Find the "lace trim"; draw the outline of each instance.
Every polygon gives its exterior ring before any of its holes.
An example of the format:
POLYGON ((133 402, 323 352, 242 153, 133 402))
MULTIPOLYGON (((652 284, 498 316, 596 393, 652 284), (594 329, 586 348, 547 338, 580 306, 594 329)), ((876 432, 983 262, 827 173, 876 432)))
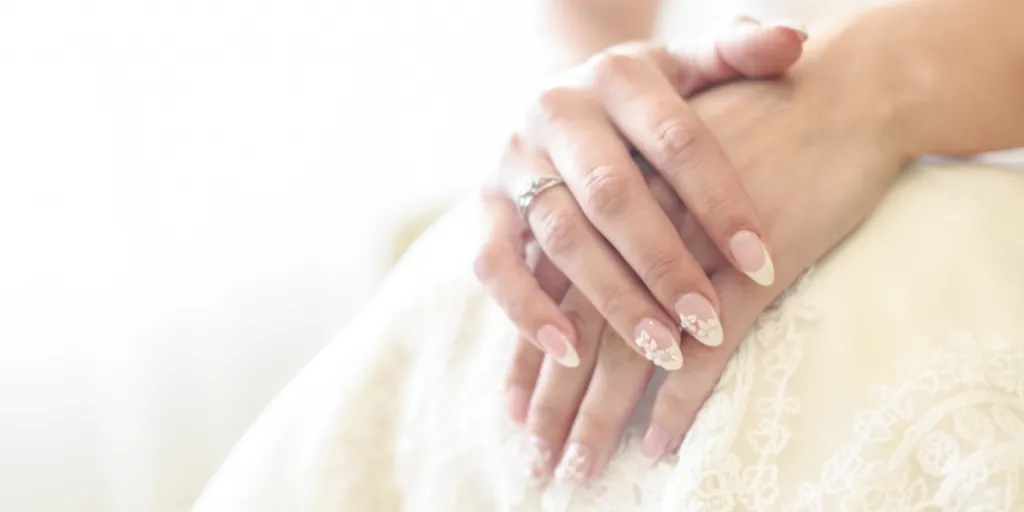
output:
POLYGON ((805 327, 822 316, 800 293, 806 278, 764 315, 733 357, 716 389, 699 414, 676 459, 665 460, 653 467, 639 452, 639 432, 630 431, 603 476, 586 487, 552 485, 520 493, 516 508, 549 512, 605 510, 681 510, 694 511, 759 510, 822 511, 961 510, 1024 511, 1024 345, 995 339, 977 340, 965 333, 954 333, 918 362, 901 385, 876 389, 876 406, 853 414, 850 440, 824 455, 816 482, 780 484, 780 459, 792 441, 791 421, 801 410, 801 402, 789 386, 802 361, 805 327))

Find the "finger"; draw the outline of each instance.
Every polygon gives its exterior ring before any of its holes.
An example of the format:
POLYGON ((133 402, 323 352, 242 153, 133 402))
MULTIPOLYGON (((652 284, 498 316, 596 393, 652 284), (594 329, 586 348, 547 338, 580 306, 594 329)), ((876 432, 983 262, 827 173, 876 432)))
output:
POLYGON ((522 245, 523 223, 512 205, 501 191, 486 191, 484 201, 492 220, 491 235, 481 248, 474 264, 474 270, 478 278, 521 333, 525 334, 536 346, 561 364, 572 367, 579 363, 575 347, 576 339, 572 324, 559 308, 556 302, 543 289, 524 260, 522 245))
MULTIPOLYGON (((622 57, 614 69, 609 69, 595 78, 595 84, 610 115, 619 129, 666 179, 718 248, 736 267, 757 283, 767 287, 774 281, 774 267, 763 239, 760 218, 751 200, 721 147, 711 132, 674 90, 658 67, 643 59, 622 57)), ((697 323, 706 320, 697 316, 697 323)))
POLYGON ((724 261, 728 265, 718 250, 700 227, 692 216, 688 215, 685 206, 661 175, 653 174, 645 175, 648 185, 654 198, 676 228, 677 232, 682 240, 685 240, 687 248, 707 275, 711 275, 722 267, 724 261))
POLYGON ((511 363, 507 372, 505 392, 507 408, 510 419, 517 424, 523 424, 526 419, 530 402, 545 355, 526 337, 518 334, 514 349, 511 363))
MULTIPOLYGON (((664 310, 684 319, 700 319, 710 325, 716 324, 715 294, 705 274, 679 238, 673 225, 654 199, 617 131, 601 113, 586 115, 579 109, 575 117, 550 115, 544 125, 536 128, 549 155, 586 217, 636 274, 664 310)), ((648 328, 647 318, 655 318, 652 310, 625 327, 616 323, 612 317, 606 316, 619 333, 639 346, 654 344, 657 348, 650 357, 663 360, 670 366, 676 366, 675 354, 661 354, 665 347, 672 347, 666 332, 675 327, 677 321, 648 328)), ((701 342, 714 346, 721 342, 721 330, 702 330, 701 342)), ((588 284, 581 279, 571 278, 588 295, 588 284)), ((590 274, 582 277, 592 280, 605 278, 606 274, 590 274)), ((614 56, 603 66, 616 66, 614 56)))
POLYGON ((533 476, 540 480, 550 475, 557 457, 560 453, 574 416, 587 385, 597 350, 597 339, 603 324, 600 315, 579 291, 573 288, 566 295, 563 305, 567 315, 575 319, 582 339, 594 342, 581 344, 579 348, 581 365, 576 368, 568 368, 545 361, 541 368, 539 377, 530 404, 526 422, 526 430, 529 434, 534 450, 532 464, 533 476))
MULTIPOLYGON (((537 241, 548 257, 597 308, 600 313, 625 339, 637 340, 633 348, 664 368, 674 371, 682 365, 678 347, 679 339, 677 324, 642 285, 630 269, 583 213, 579 204, 566 187, 561 186, 548 189, 535 197, 525 213, 537 241)), ((532 174, 519 174, 526 177, 558 176, 551 162, 544 160, 527 166, 532 174)), ((665 223, 659 238, 678 241, 674 229, 653 201, 648 202, 665 223)), ((691 262, 696 273, 706 280, 703 273, 691 262)), ((638 174, 633 178, 641 181, 641 190, 646 191, 638 174)), ((643 240, 647 231, 635 235, 643 240)), ((514 196, 516 189, 510 188, 509 193, 514 196)))
POLYGON ((558 480, 578 483, 583 482, 599 474, 607 464, 618 445, 622 432, 632 413, 643 396, 654 369, 644 359, 623 345, 622 340, 610 329, 605 329, 602 334, 595 365, 590 382, 575 418, 562 459, 555 473, 558 480))
POLYGON ((721 348, 711 351, 696 343, 686 343, 684 349, 692 364, 688 365, 686 372, 679 372, 669 375, 658 391, 645 434, 641 443, 641 450, 645 456, 656 459, 678 446, 689 429, 697 413, 716 385, 734 351, 764 309, 775 297, 776 291, 757 286, 732 268, 726 268, 713 276, 712 281, 719 291, 724 311, 729 313, 723 317, 728 334, 721 348))
POLYGON ((764 26, 750 18, 741 18, 738 22, 709 43, 687 48, 669 44, 665 53, 653 52, 652 56, 667 76, 672 78, 671 82, 680 96, 687 97, 703 89, 741 78, 760 78, 782 74, 799 59, 808 34, 801 28, 778 25, 764 26))
MULTIPOLYGON (((512 358, 506 377, 506 402, 510 419, 516 423, 523 424, 526 418, 531 397, 536 385, 544 354, 524 335, 520 334, 517 339, 512 358)), ((570 284, 564 276, 539 250, 535 244, 528 244, 526 252, 526 264, 534 269, 534 275, 543 291, 556 302, 561 302, 570 284)))

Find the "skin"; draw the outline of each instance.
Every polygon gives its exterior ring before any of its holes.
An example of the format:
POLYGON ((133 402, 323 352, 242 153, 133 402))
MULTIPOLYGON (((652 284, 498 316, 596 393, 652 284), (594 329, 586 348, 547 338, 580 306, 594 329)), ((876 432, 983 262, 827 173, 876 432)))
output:
MULTIPOLYGON (((623 337, 630 340, 651 332, 652 347, 628 345, 668 369, 678 369, 679 357, 667 363, 650 355, 655 351, 678 356, 680 301, 696 299, 710 316, 719 302, 710 282, 648 190, 623 135, 648 160, 693 213, 730 264, 746 272, 772 266, 758 233, 762 231, 759 215, 715 138, 683 98, 703 88, 739 78, 769 76, 783 71, 799 56, 803 35, 794 29, 745 23, 704 49, 682 51, 656 44, 629 44, 609 49, 564 76, 538 96, 524 127, 511 134, 498 174, 483 196, 493 221, 492 235, 479 251, 475 273, 527 339, 569 368, 577 365, 578 332, 570 319, 559 309, 551 283, 537 278, 525 263, 523 242, 529 237, 536 241, 546 258, 538 273, 569 278, 623 337), (516 212, 512 202, 519 181, 538 176, 560 176, 566 182, 539 195, 526 212, 516 212), (758 259, 752 267, 733 243, 740 235, 755 242, 745 253, 758 259)), ((720 337, 701 340, 710 345, 720 344, 720 337)))
MULTIPOLYGON (((925 153, 966 154, 1024 146, 1024 123, 1018 118, 1024 104, 1024 33, 1017 28, 1024 15, 1024 4, 1010 0, 918 0, 868 11, 821 30, 799 64, 781 80, 731 84, 707 92, 690 103, 723 147, 764 220, 779 262, 775 284, 760 288, 731 266, 664 182, 649 180, 652 193, 709 277, 720 299, 726 336, 723 345, 712 350, 689 339, 683 342, 686 369, 670 374, 660 389, 649 422, 649 428, 643 451, 654 458, 677 446, 716 382, 734 349, 759 315, 798 275, 850 233, 870 212, 906 163, 925 153)), ((645 359, 626 349, 583 294, 570 287, 561 304, 582 332, 579 369, 568 369, 546 360, 534 348, 521 342, 509 371, 509 397, 528 397, 526 428, 557 454, 569 450, 586 455, 585 468, 568 476, 584 481, 602 470, 654 369, 645 359)), ((537 468, 543 477, 555 468, 537 468)))

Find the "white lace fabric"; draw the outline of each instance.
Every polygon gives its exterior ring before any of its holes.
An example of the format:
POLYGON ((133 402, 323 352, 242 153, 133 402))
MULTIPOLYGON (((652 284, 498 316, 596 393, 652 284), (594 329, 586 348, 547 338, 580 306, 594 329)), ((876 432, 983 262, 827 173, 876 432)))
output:
POLYGON ((500 311, 488 300, 469 272, 476 215, 465 206, 451 214, 416 246, 361 317, 301 374, 254 425, 196 506, 197 511, 542 511, 1024 511, 1024 271, 1024 243, 1002 235, 1024 221, 1024 174, 977 168, 934 169, 909 172, 864 226, 763 315, 730 364, 678 452, 652 466, 639 452, 639 430, 629 431, 605 472, 588 486, 532 485, 526 473, 529 446, 522 431, 505 418, 503 377, 513 333, 500 311))

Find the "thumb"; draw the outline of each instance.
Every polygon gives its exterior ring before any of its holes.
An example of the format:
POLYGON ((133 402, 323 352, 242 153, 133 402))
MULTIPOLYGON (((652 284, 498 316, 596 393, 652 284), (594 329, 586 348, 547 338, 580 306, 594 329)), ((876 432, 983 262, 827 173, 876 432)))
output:
POLYGON ((764 26, 749 18, 743 18, 712 41, 697 48, 681 49, 667 48, 673 62, 662 62, 662 68, 672 79, 680 96, 686 97, 706 88, 736 79, 768 77, 783 73, 797 61, 802 52, 807 35, 803 29, 779 24, 764 26))

